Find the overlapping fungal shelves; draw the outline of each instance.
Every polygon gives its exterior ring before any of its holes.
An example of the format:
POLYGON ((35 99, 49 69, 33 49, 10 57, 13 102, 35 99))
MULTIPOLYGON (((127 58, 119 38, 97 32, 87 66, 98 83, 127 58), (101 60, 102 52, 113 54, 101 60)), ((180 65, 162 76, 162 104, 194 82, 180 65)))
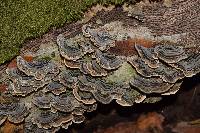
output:
POLYGON ((149 38, 153 43, 148 47, 138 43, 129 43, 128 49, 123 49, 123 43, 117 43, 121 41, 132 41, 129 39, 133 39, 134 32, 127 32, 121 33, 115 29, 108 30, 107 27, 117 26, 123 28, 120 22, 114 22, 102 27, 93 27, 90 25, 84 25, 82 28, 82 33, 78 34, 71 38, 67 38, 61 33, 57 38, 57 43, 62 62, 60 63, 52 59, 34 57, 32 60, 28 60, 19 55, 16 60, 16 66, 7 68, 6 73, 8 74, 10 81, 8 92, 2 95, 0 109, 2 124, 7 118, 10 122, 19 123, 25 120, 25 131, 30 132, 52 132, 56 131, 61 127, 66 129, 73 123, 80 123, 84 121, 84 112, 91 112, 96 109, 98 103, 107 104, 114 100, 119 104, 123 106, 132 106, 136 103, 148 102, 153 103, 161 100, 162 95, 169 95, 177 92, 181 84, 181 79, 192 76, 199 72, 200 56, 198 53, 191 53, 184 49, 184 47, 172 42, 156 41, 154 37, 149 38), (157 94, 152 96, 151 94, 157 94))
POLYGON ((24 122, 25 132, 32 132, 36 133, 43 132, 55 132, 62 128, 67 129, 71 124, 84 122, 84 113, 96 110, 99 103, 104 104, 108 104, 113 101, 122 106, 133 106, 138 103, 154 103, 160 101, 164 95, 170 95, 174 94, 179 90, 182 83, 182 79, 186 77, 191 77, 200 72, 200 55, 198 51, 191 50, 188 45, 179 43, 183 36, 178 34, 166 36, 154 36, 151 29, 146 26, 138 26, 136 27, 126 26, 120 21, 114 21, 103 25, 98 25, 86 24, 82 26, 82 31, 70 37, 64 34, 57 35, 57 42, 56 46, 50 46, 44 50, 39 50, 36 54, 32 54, 28 59, 27 56, 18 56, 13 65, 9 65, 6 71, 9 78, 9 83, 8 90, 0 96, 0 124, 3 124, 6 119, 14 123, 19 123, 24 122))

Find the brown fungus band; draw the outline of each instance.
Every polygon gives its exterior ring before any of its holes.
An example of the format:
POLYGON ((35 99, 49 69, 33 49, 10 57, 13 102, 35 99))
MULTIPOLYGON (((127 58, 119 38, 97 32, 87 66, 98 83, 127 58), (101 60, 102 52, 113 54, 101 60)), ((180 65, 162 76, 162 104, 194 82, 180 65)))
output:
POLYGON ((48 59, 40 58, 41 52, 31 60, 27 60, 22 56, 18 56, 15 65, 7 68, 6 72, 9 79, 8 92, 10 97, 6 97, 4 94, 0 96, 0 125, 4 123, 6 119, 14 123, 18 123, 25 122, 25 132, 43 132, 47 133, 58 131, 60 127, 67 129, 72 123, 80 123, 85 120, 84 113, 96 110, 99 103, 104 104, 108 104, 114 101, 122 106, 132 106, 137 103, 154 103, 160 101, 163 95, 168 95, 175 94, 180 88, 183 77, 190 77, 200 72, 200 54, 196 52, 191 52, 183 46, 178 43, 166 41, 163 36, 157 38, 152 35, 147 27, 138 28, 124 27, 118 21, 101 26, 83 25, 81 31, 69 36, 61 33, 57 38, 57 44, 55 48, 58 54, 56 59, 52 58, 48 59))

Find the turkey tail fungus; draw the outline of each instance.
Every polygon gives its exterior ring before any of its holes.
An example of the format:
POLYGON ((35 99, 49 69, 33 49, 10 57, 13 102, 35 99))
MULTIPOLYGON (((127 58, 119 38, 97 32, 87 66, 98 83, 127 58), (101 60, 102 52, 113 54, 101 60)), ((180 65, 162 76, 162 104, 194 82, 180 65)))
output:
MULTIPOLYGON (((31 57, 20 55, 8 65, 6 71, 9 81, 6 91, 1 93, 0 100, 0 124, 2 124, 7 120, 16 124, 24 122, 24 132, 55 132, 62 128, 66 129, 71 125, 75 123, 82 123, 85 119, 85 112, 91 112, 97 109, 98 104, 109 104, 113 101, 122 106, 133 106, 137 103, 154 103, 160 101, 164 95, 173 95, 179 90, 184 78, 193 76, 200 72, 200 52, 194 48, 199 48, 199 22, 200 18, 199 11, 200 4, 198 0, 174 0, 171 7, 162 7, 165 5, 152 3, 152 7, 144 6, 140 15, 143 21, 138 21, 136 16, 137 25, 128 25, 122 20, 114 20, 103 25, 85 24, 80 28, 80 32, 75 33, 69 36, 62 33, 57 36, 57 44, 55 48, 58 53, 53 57, 43 58, 40 51, 31 57), (189 18, 187 12, 192 12, 189 18), (178 15, 182 13, 185 19, 178 15), (194 37, 195 45, 191 42, 194 37), (188 6, 183 4, 188 2, 188 6)), ((46 52, 51 51, 47 47, 46 52)))

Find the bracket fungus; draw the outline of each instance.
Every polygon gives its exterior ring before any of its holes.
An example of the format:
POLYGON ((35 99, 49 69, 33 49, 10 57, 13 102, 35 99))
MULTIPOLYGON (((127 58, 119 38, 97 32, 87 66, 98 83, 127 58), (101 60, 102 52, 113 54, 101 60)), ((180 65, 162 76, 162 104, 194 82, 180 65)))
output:
POLYGON ((80 72, 77 70, 72 70, 74 71, 67 70, 69 71, 64 71, 59 74, 59 78, 58 78, 60 82, 61 83, 65 86, 71 88, 72 88, 73 84, 77 82, 77 77, 79 76, 80 72))
POLYGON ((76 40, 70 39, 65 39, 63 35, 61 33, 57 38, 57 42, 59 47, 60 53, 60 54, 68 60, 72 60, 74 61, 81 58, 83 56, 83 52, 81 50, 79 46, 75 41, 76 40))
POLYGON ((40 128, 48 129, 54 127, 60 127, 62 124, 72 120, 72 115, 67 113, 56 112, 54 113, 50 111, 43 110, 43 112, 41 109, 40 111, 36 111, 33 118, 32 119, 33 124, 35 124, 40 128))
MULTIPOLYGON (((24 132, 27 133, 54 133, 60 129, 58 128, 52 128, 48 129, 40 128, 35 124, 33 124, 31 119, 26 119, 25 121, 24 128, 24 132)), ((62 126, 63 128, 66 126, 63 126, 65 123, 63 123, 62 126)))
POLYGON ((122 65, 123 61, 118 57, 110 54, 105 53, 101 53, 103 52, 97 50, 96 53, 96 59, 99 63, 102 68, 109 70, 116 69, 120 67, 122 65))
POLYGON ((59 70, 57 66, 52 62, 50 62, 46 60, 35 60, 31 62, 28 62, 25 60, 20 56, 18 56, 17 59, 17 65, 19 69, 27 75, 30 76, 34 76, 36 80, 41 80, 45 78, 46 74, 50 73, 57 74, 59 73, 59 70))
POLYGON ((65 92, 66 90, 65 86, 57 81, 53 81, 51 82, 46 86, 44 87, 43 91, 46 92, 51 92, 55 95, 60 95, 60 94, 65 92))
POLYGON ((34 94, 32 102, 39 108, 41 109, 50 108, 51 108, 52 96, 50 94, 46 95, 43 93, 39 91, 40 92, 38 92, 34 94))
POLYGON ((29 76, 22 72, 17 68, 7 68, 6 71, 10 78, 9 91, 13 92, 12 93, 12 94, 17 95, 25 96, 34 91, 36 91, 41 87, 42 87, 50 81, 49 78, 46 78, 42 80, 36 80, 33 76, 29 76))
POLYGON ((182 46, 178 46, 174 45, 165 44, 163 45, 157 45, 154 49, 155 53, 157 53, 159 59, 160 59, 167 63, 174 63, 179 62, 179 61, 188 57, 186 53, 185 52, 185 51, 182 46))
POLYGON ((93 28, 89 25, 84 25, 82 29, 83 33, 86 37, 90 37, 91 41, 93 42, 95 46, 99 48, 99 50, 102 50, 103 51, 115 45, 115 39, 114 39, 115 37, 110 35, 106 29, 97 29, 93 28))
POLYGON ((4 93, 2 97, 1 95, 0 113, 1 119, 1 123, 3 123, 6 119, 6 118, 10 121, 14 123, 21 123, 29 113, 29 109, 26 105, 25 102, 15 98, 13 96, 9 95, 4 95, 4 93))
POLYGON ((145 63, 148 64, 149 67, 153 68, 157 68, 159 65, 159 60, 156 59, 158 59, 156 53, 154 52, 154 48, 147 48, 141 45, 137 44, 136 43, 135 47, 139 55, 142 59, 142 61, 143 59, 145 63))
POLYGON ((141 91, 147 94, 154 93, 162 93, 167 91, 171 88, 173 84, 172 84, 165 82, 160 78, 153 77, 149 78, 145 78, 139 75, 137 75, 132 79, 131 78, 130 83, 131 85, 136 87, 141 91))
POLYGON ((91 92, 87 91, 80 90, 81 85, 80 87, 77 83, 74 87, 73 92, 73 94, 77 100, 82 102, 86 104, 94 104, 96 101, 91 92))
POLYGON ((82 61, 76 60, 78 61, 73 61, 64 59, 64 63, 66 66, 66 67, 74 69, 76 69, 80 68, 81 62, 82 61))
POLYGON ((132 106, 137 103, 141 103, 146 97, 146 95, 140 93, 138 90, 134 89, 134 87, 131 87, 129 86, 124 88, 125 90, 123 94, 120 98, 121 99, 117 99, 116 101, 119 105, 124 106, 132 106))
POLYGON ((180 69, 184 73, 186 77, 193 77, 191 76, 195 75, 200 72, 200 54, 198 53, 192 53, 189 57, 174 64, 173 65, 175 68, 180 69))
POLYGON ((182 83, 183 77, 190 77, 200 72, 200 54, 191 52, 184 47, 173 42, 162 43, 166 39, 160 40, 155 38, 149 33, 143 34, 143 28, 135 30, 131 28, 125 28, 119 23, 112 23, 105 26, 93 27, 87 24, 83 26, 80 32, 75 35, 65 36, 65 34, 60 34, 57 38, 57 43, 56 48, 59 54, 59 61, 51 59, 47 60, 35 57, 31 60, 25 60, 22 55, 17 57, 16 65, 7 68, 6 72, 9 78, 9 84, 8 91, 0 97, 2 99, 0 105, 0 126, 7 119, 14 123, 25 122, 25 131, 42 132, 55 132, 61 127, 67 129, 70 124, 83 122, 85 118, 83 113, 95 111, 99 103, 108 104, 114 100, 121 106, 132 106, 137 103, 154 103, 160 101, 163 95, 168 95, 175 94, 179 89, 182 83), (150 41, 140 41, 142 37, 150 41), (126 45, 129 48, 123 49, 126 45), (148 46, 146 42, 151 42, 148 46), (6 97, 7 94, 11 97, 6 97), (117 49, 119 51, 112 51, 117 49), (123 44, 125 41, 125 46, 123 44))
POLYGON ((160 62, 157 68, 152 68, 143 61, 141 57, 136 56, 132 56, 127 59, 130 64, 135 67, 136 71, 140 74, 145 77, 153 77, 157 76, 161 78, 162 78, 163 81, 171 83, 175 83, 178 80, 184 78, 184 74, 181 70, 173 68, 174 67, 168 66, 160 62))

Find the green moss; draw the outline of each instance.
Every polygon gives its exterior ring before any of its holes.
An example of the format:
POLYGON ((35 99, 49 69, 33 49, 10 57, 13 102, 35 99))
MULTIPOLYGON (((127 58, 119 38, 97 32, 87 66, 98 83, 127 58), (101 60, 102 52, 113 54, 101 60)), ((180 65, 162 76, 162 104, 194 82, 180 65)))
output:
POLYGON ((105 4, 122 4, 124 0, 1 0, 0 5, 0 18, 1 16, 0 23, 0 64, 4 63, 4 62, 9 60, 18 54, 23 42, 27 39, 37 37, 43 34, 49 30, 52 26, 58 27, 62 26, 64 23, 69 22, 75 21, 81 18, 85 10, 90 7, 94 4, 98 3, 105 4))
POLYGON ((48 61, 52 60, 52 57, 48 56, 46 56, 39 58, 39 59, 43 60, 48 61))
POLYGON ((133 78, 136 72, 134 68, 129 64, 126 62, 124 63, 123 63, 121 67, 112 74, 107 77, 106 76, 106 81, 110 83, 115 83, 126 82, 130 80, 132 78, 133 78))

